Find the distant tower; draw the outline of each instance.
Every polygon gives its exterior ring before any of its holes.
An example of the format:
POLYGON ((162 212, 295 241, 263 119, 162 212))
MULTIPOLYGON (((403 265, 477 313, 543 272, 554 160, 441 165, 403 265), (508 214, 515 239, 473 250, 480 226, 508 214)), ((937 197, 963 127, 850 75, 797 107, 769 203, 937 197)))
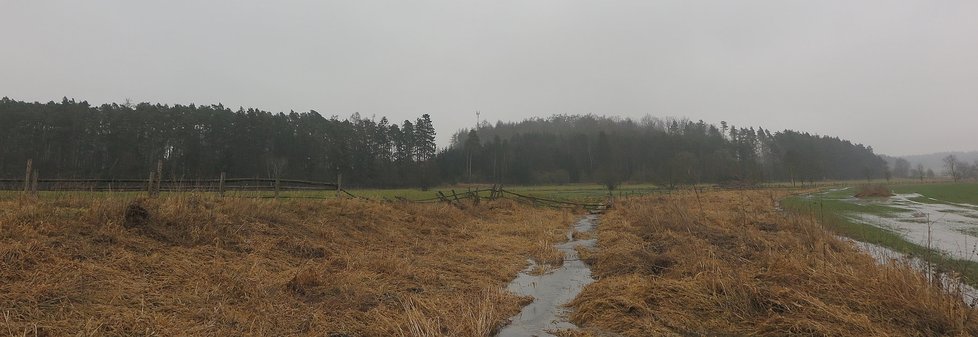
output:
POLYGON ((476 125, 475 130, 478 130, 480 122, 480 118, 481 112, 477 110, 476 113, 477 118, 477 122, 476 125))

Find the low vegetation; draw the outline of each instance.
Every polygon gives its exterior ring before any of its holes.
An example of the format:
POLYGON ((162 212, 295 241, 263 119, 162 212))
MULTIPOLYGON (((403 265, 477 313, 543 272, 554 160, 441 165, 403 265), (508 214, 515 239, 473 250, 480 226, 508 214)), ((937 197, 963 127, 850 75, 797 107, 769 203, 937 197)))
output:
POLYGON ((546 209, 533 209, 503 200, 461 210, 442 204, 423 205, 346 200, 317 201, 293 200, 218 199, 195 195, 135 201, 130 198, 62 198, 0 200, 0 335, 169 335, 486 336, 519 310, 525 301, 502 290, 530 259, 558 265, 562 257, 552 244, 561 240, 572 217, 567 213, 546 209))
MULTIPOLYGON (((857 215, 885 218, 893 218, 902 213, 907 214, 910 210, 876 202, 850 202, 851 191, 847 189, 835 189, 824 192, 789 197, 782 200, 781 205, 788 211, 818 222, 834 234, 888 248, 896 252, 917 258, 935 265, 942 270, 951 271, 961 277, 964 282, 972 286, 978 286, 978 262, 968 260, 956 259, 943 252, 909 241, 901 234, 888 228, 884 228, 856 219, 857 215)), ((940 203, 929 196, 947 197, 949 195, 957 195, 962 188, 959 184, 911 184, 907 185, 895 185, 892 189, 898 193, 919 193, 923 195, 913 200, 925 199, 933 203, 940 203)), ((969 234, 968 230, 963 230, 962 234, 969 234)), ((926 225, 926 219, 921 225, 926 225)))
POLYGON ((914 198, 913 201, 932 203, 944 202, 963 203, 974 205, 978 205, 978 184, 972 183, 938 183, 934 184, 916 184, 896 185, 892 187, 895 193, 917 193, 922 195, 922 197, 914 198))
MULTIPOLYGON (((26 198, 0 198, 0 331, 12 335, 297 335, 354 336, 490 336, 528 302, 503 290, 530 258, 544 265, 559 265, 563 258, 553 245, 563 241, 575 214, 499 200, 461 209, 444 204, 418 204, 347 199, 338 200, 221 198, 200 194, 167 194, 157 199, 140 199, 137 194, 97 195, 78 193, 26 198)), ((879 228, 846 221, 846 211, 887 216, 896 210, 883 204, 841 202, 853 194, 851 190, 835 190, 810 197, 789 197, 786 189, 662 193, 621 198, 593 233, 573 235, 598 238, 598 248, 579 251, 597 279, 574 300, 571 320, 583 329, 560 332, 569 336, 730 335, 978 335, 978 317, 954 289, 942 289, 900 260, 882 265, 835 234, 884 245, 926 259, 940 260, 940 255, 904 241, 898 234, 879 228), (782 199, 786 212, 775 208, 782 199)), ((604 192, 597 186, 578 195, 571 187, 522 189, 521 194, 592 198, 604 192)), ((976 264, 961 262, 957 269, 968 278, 976 264)))
POLYGON ((770 191, 739 191, 698 194, 682 193, 624 201, 605 217, 598 229, 598 249, 586 255, 598 281, 588 286, 571 305, 576 309, 571 319, 585 329, 573 334, 602 336, 609 332, 630 336, 671 335, 914 335, 921 336, 978 334, 976 311, 961 301, 960 294, 950 293, 929 282, 926 276, 899 262, 880 265, 871 257, 825 230, 812 217, 791 215, 776 210, 774 201, 785 195, 770 191))

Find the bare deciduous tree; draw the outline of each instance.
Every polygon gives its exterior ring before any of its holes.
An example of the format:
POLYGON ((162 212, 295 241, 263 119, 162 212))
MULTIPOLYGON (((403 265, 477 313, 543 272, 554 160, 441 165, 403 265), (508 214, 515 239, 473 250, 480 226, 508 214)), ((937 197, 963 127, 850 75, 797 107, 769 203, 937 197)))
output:
POLYGON ((959 177, 958 172, 958 161, 956 155, 951 154, 943 158, 944 165, 946 173, 951 176, 954 181, 957 181, 959 177))

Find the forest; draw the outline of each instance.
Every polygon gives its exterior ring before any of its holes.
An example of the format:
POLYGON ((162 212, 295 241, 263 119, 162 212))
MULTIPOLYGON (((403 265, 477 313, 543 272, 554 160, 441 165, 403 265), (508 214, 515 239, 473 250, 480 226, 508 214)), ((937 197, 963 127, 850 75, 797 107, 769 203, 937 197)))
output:
POLYGON ((661 119, 647 116, 638 121, 589 115, 579 116, 557 115, 547 118, 539 118, 510 123, 482 124, 476 128, 455 133, 451 147, 439 154, 441 172, 445 176, 464 181, 497 181, 522 184, 553 184, 583 182, 596 182, 614 186, 624 181, 649 182, 670 186, 695 183, 746 184, 775 181, 799 183, 826 180, 871 179, 890 177, 887 163, 869 147, 834 137, 821 136, 789 130, 774 132, 760 128, 736 127, 723 122, 719 126, 682 119, 661 119))
POLYGON ((30 159, 44 178, 143 179, 162 159, 166 178, 213 178, 224 172, 233 177, 272 177, 332 181, 341 175, 345 185, 368 187, 426 187, 444 183, 554 184, 592 182, 613 187, 623 182, 653 183, 671 186, 696 183, 745 184, 774 181, 809 182, 830 179, 869 179, 889 177, 887 163, 869 147, 836 138, 788 130, 774 132, 760 128, 708 124, 702 121, 647 117, 637 120, 588 115, 558 115, 515 122, 482 123, 476 128, 456 131, 448 148, 436 149, 434 123, 427 114, 397 124, 383 117, 353 115, 344 119, 324 116, 316 111, 280 113, 240 108, 236 110, 220 105, 105 104, 98 106, 65 98, 59 103, 22 102, 3 97, 0 101, 0 178, 22 178, 25 160, 30 159))

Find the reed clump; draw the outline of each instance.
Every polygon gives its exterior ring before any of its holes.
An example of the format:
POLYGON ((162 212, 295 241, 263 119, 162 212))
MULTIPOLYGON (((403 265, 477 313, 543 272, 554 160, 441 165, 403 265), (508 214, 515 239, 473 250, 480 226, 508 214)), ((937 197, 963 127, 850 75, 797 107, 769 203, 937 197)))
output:
POLYGON ((911 336, 978 335, 977 311, 965 304, 958 293, 942 289, 905 263, 895 261, 881 266, 873 258, 827 232, 809 218, 791 216, 775 210, 769 191, 721 191, 702 194, 680 193, 624 201, 604 217, 598 229, 598 247, 588 255, 597 281, 589 286, 570 304, 574 309, 571 320, 585 329, 565 335, 603 336, 613 333, 628 336, 769 335, 852 336, 907 335, 911 336))
POLYGON ((887 197, 893 196, 894 195, 891 189, 887 186, 883 184, 865 184, 858 187, 854 197, 859 198, 887 197))
POLYGON ((190 335, 441 336, 486 336, 505 322, 506 318, 518 312, 524 300, 502 290, 525 265, 528 258, 553 262, 552 242, 561 240, 572 217, 568 213, 524 206, 503 200, 460 209, 444 204, 423 205, 350 200, 313 201, 295 200, 220 199, 199 194, 152 199, 69 197, 33 200, 0 200, 0 335, 190 335))

